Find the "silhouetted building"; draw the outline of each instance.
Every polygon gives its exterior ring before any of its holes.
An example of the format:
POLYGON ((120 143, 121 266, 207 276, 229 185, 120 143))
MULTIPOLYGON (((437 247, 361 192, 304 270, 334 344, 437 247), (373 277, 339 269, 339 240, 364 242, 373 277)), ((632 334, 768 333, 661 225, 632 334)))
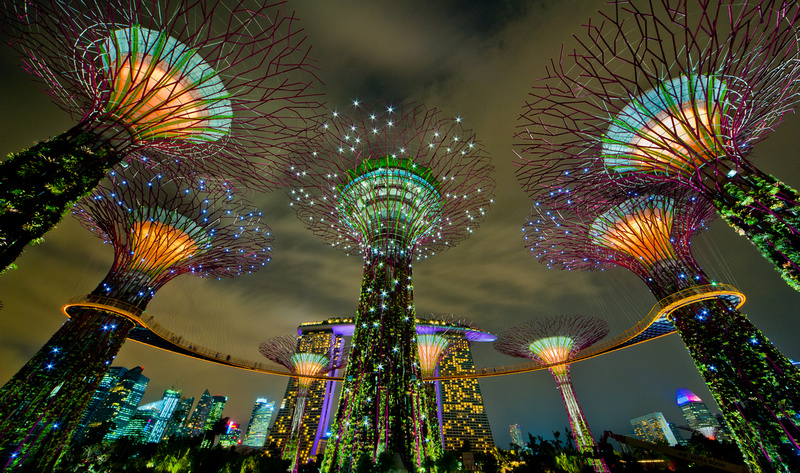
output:
POLYGON ((634 436, 641 440, 656 443, 664 443, 670 446, 678 445, 678 441, 664 416, 661 412, 654 412, 630 420, 633 430, 634 436))
POLYGON ((257 448, 261 448, 265 445, 267 438, 271 419, 274 412, 274 401, 269 401, 265 398, 258 398, 255 402, 243 444, 250 447, 257 448))

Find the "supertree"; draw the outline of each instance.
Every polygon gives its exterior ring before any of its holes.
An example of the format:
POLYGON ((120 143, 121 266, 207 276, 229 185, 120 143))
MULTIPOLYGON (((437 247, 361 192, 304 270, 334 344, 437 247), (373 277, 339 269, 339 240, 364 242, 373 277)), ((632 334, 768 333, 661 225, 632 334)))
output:
POLYGON ((164 284, 182 274, 217 278, 232 277, 260 270, 270 260, 272 239, 268 227, 261 221, 260 214, 225 188, 207 188, 202 181, 163 179, 137 165, 131 165, 123 175, 115 173, 109 182, 101 184, 92 194, 81 200, 73 212, 82 225, 114 247, 114 262, 108 274, 92 293, 69 309, 70 318, 30 361, 0 389, 0 443, 3 469, 15 469, 19 466, 35 471, 51 471, 103 376, 131 330, 142 323, 142 315, 149 301, 164 284))
MULTIPOLYGON (((608 324, 604 320, 594 317, 582 315, 563 315, 532 320, 508 329, 502 333, 494 343, 495 349, 509 356, 526 358, 547 366, 556 382, 564 403, 572 430, 573 438, 577 448, 582 452, 591 454, 596 446, 584 414, 578 402, 572 383, 570 373, 570 362, 579 352, 604 338, 609 332, 608 324)), ((589 460, 596 472, 605 473, 610 471, 603 460, 589 460)))
POLYGON ((282 1, 235 0, 224 2, 205 2, 194 0, 12 0, 4 3, 8 43, 23 56, 25 69, 43 83, 55 102, 79 122, 66 132, 11 156, 0 165, 0 271, 11 264, 29 242, 34 241, 55 225, 74 202, 91 191, 116 162, 146 158, 158 162, 160 173, 183 175, 192 172, 235 182, 240 186, 274 188, 281 183, 274 173, 293 140, 302 139, 308 130, 305 119, 317 115, 317 97, 309 89, 315 80, 305 40, 295 18, 282 1))
POLYGON ((422 105, 388 106, 372 113, 356 102, 348 115, 335 112, 318 126, 325 132, 297 155, 290 192, 293 206, 312 231, 346 253, 358 252, 364 256, 364 272, 351 353, 333 432, 326 448, 323 471, 347 471, 365 456, 374 462, 383 451, 393 455, 409 469, 418 469, 424 459, 439 455, 429 443, 435 432, 426 413, 414 322, 412 261, 449 248, 476 230, 491 202, 494 183, 490 177, 493 167, 472 132, 462 127, 460 119, 443 118, 440 112, 422 105))
POLYGON ((700 268, 691 252, 690 238, 715 216, 709 203, 689 191, 671 186, 653 187, 640 195, 604 194, 596 181, 583 175, 575 179, 575 185, 536 203, 533 217, 524 229, 527 247, 543 264, 560 269, 594 270, 618 266, 628 269, 642 279, 663 307, 674 304, 675 309, 668 316, 721 410, 751 471, 786 471, 784 455, 798 449, 800 418, 800 373, 737 308, 730 297, 707 298, 703 295, 718 285, 700 268), (595 192, 582 192, 581 182, 589 187, 595 192))
POLYGON ((799 3, 787 0, 733 1, 651 0, 647 2, 618 1, 596 22, 590 22, 584 35, 576 38, 578 46, 550 63, 546 76, 533 89, 526 104, 518 136, 522 165, 517 174, 531 195, 559 186, 556 181, 572 171, 600 173, 622 186, 667 183, 690 188, 713 203, 720 216, 740 234, 746 236, 776 268, 789 285, 800 291, 800 219, 798 215, 799 192, 755 167, 749 156, 755 144, 769 134, 796 101, 799 70, 797 32, 799 3))
POLYGON ((302 376, 319 376, 335 370, 343 366, 346 362, 346 353, 331 353, 327 355, 298 351, 298 337, 294 335, 286 335, 267 339, 259 345, 259 351, 266 358, 288 369, 292 374, 297 375, 298 383, 295 406, 292 417, 291 427, 285 443, 282 456, 292 462, 291 467, 292 473, 297 473, 299 466, 299 446, 301 430, 309 391, 315 379, 302 376))

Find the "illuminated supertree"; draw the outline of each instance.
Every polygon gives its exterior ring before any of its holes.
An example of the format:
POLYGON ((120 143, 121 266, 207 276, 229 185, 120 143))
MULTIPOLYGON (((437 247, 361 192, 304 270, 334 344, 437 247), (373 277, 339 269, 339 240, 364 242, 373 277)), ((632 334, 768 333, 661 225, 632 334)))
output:
POLYGON ((216 177, 259 189, 274 188, 280 183, 274 173, 292 142, 307 135, 306 119, 317 115, 317 97, 308 91, 315 80, 300 27, 282 1, 264 3, 253 0, 202 2, 191 0, 10 0, 4 4, 8 43, 23 56, 25 69, 44 83, 56 103, 79 121, 71 130, 13 155, 0 165, 0 271, 10 265, 27 245, 50 229, 76 200, 90 192, 116 162, 141 159, 145 150, 148 161, 158 161, 160 173, 182 175, 193 173, 216 177))
POLYGON ((749 157, 752 147, 772 130, 796 101, 799 72, 797 31, 800 8, 797 2, 785 0, 730 1, 651 0, 647 2, 618 1, 613 12, 602 13, 602 21, 589 23, 585 36, 575 37, 580 44, 551 63, 546 77, 533 88, 523 113, 518 150, 523 163, 518 175, 532 197, 548 188, 558 188, 557 181, 566 174, 577 172, 601 173, 621 186, 666 183, 688 187, 713 203, 722 219, 751 241, 776 268, 789 285, 800 291, 800 193, 755 167, 749 157))
POLYGON ((298 337, 292 334, 268 339, 259 345, 259 351, 266 358, 288 369, 292 374, 297 375, 298 386, 294 411, 292 417, 291 427, 286 440, 283 451, 283 458, 292 461, 291 468, 292 473, 297 473, 299 466, 299 445, 303 418, 306 408, 309 391, 315 379, 302 376, 319 376, 338 369, 346 363, 346 353, 331 353, 327 355, 298 351, 298 337))
MULTIPOLYGON (((526 358, 547 366, 556 382, 568 415, 576 447, 582 452, 591 454, 596 446, 584 414, 578 402, 572 383, 570 373, 570 362, 578 352, 592 345, 605 337, 609 332, 608 324, 603 319, 582 315, 564 315, 533 320, 508 329, 500 335, 494 343, 494 348, 509 356, 526 358)), ((590 460, 596 472, 605 473, 610 471, 603 460, 590 460)))
POLYGON ((3 468, 15 469, 21 464, 31 471, 51 471, 90 399, 129 332, 142 323, 144 309, 158 289, 177 276, 184 274, 217 278, 238 276, 259 270, 270 260, 272 239, 268 228, 260 219, 260 214, 222 188, 206 188, 202 181, 169 181, 131 164, 125 175, 116 174, 81 201, 73 212, 81 224, 114 247, 114 262, 108 274, 93 292, 67 309, 70 318, 44 346, 0 391, 0 443, 3 468))
POLYGON ((412 258, 427 257, 455 245, 474 231, 490 205, 494 183, 490 177, 493 167, 472 133, 461 126, 460 119, 443 118, 438 111, 421 106, 389 106, 373 113, 355 103, 350 114, 336 113, 318 126, 325 132, 303 152, 299 152, 291 190, 292 204, 312 231, 346 253, 357 252, 364 256, 364 272, 351 355, 333 432, 326 449, 323 471, 349 471, 364 455, 374 462, 380 453, 389 452, 408 469, 418 469, 424 459, 439 455, 429 443, 435 432, 425 406, 414 321, 412 258))
POLYGON ((603 194, 595 181, 584 190, 576 184, 587 179, 578 177, 574 186, 535 204, 535 214, 524 230, 529 249, 543 264, 562 269, 591 270, 619 266, 629 269, 642 279, 664 307, 675 304, 668 316, 687 348, 695 364, 718 404, 751 471, 786 471, 784 453, 797 450, 800 437, 800 373, 737 308, 729 297, 705 297, 718 286, 697 264, 691 252, 690 237, 701 229, 715 214, 708 201, 671 186, 649 189, 652 193, 636 196, 625 194, 616 197, 603 194))

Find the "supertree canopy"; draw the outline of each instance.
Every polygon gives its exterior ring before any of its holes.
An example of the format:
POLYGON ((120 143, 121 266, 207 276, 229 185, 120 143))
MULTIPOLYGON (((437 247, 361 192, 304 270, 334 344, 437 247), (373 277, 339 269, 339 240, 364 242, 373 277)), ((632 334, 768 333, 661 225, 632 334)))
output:
POLYGON ((327 356, 320 354, 305 352, 298 352, 298 337, 294 334, 267 339, 259 345, 259 350, 264 357, 286 368, 293 374, 298 376, 298 388, 291 426, 283 451, 283 458, 292 461, 291 472, 296 473, 299 467, 299 449, 300 435, 307 403, 309 391, 315 379, 303 376, 318 376, 335 370, 346 364, 346 354, 331 353, 327 356))
POLYGON ((524 230, 528 248, 541 261, 550 267, 589 270, 619 266, 629 269, 642 279, 660 301, 675 299, 682 301, 669 316, 721 410, 751 471, 787 471, 785 454, 798 448, 800 417, 800 374, 787 358, 726 298, 704 299, 695 296, 716 285, 698 265, 691 252, 690 239, 713 215, 711 204, 687 191, 671 186, 651 188, 652 194, 633 196, 624 193, 619 196, 602 195, 599 187, 592 193, 581 194, 576 186, 535 205, 534 215, 524 230))
POLYGON ((325 132, 297 156, 290 196, 299 216, 315 233, 346 253, 357 252, 364 256, 364 274, 351 354, 333 432, 326 449, 323 471, 347 471, 366 455, 373 463, 381 452, 389 452, 408 469, 417 469, 425 459, 439 455, 430 442, 435 432, 425 406, 414 320, 412 258, 426 257, 455 245, 475 230, 491 202, 494 183, 490 177, 493 166, 471 131, 463 128, 460 119, 444 118, 439 111, 420 106, 387 106, 373 113, 356 102, 350 114, 334 113, 318 126, 325 132))
POLYGON ((114 248, 114 263, 108 274, 93 292, 69 310, 70 318, 44 346, 0 391, 0 442, 4 467, 13 469, 22 464, 31 471, 51 471, 98 385, 131 329, 141 324, 141 315, 157 290, 167 282, 182 274, 216 278, 233 277, 259 270, 270 260, 272 240, 269 229, 260 219, 260 214, 225 188, 209 188, 200 180, 168 180, 132 164, 123 175, 115 174, 77 205, 74 214, 82 224, 114 248))
POLYGON ((4 3, 9 44, 23 56, 25 69, 44 83, 56 103, 79 122, 67 132, 11 156, 0 165, 0 270, 10 265, 28 243, 43 236, 78 198, 89 193, 114 164, 126 159, 157 161, 160 173, 179 175, 194 173, 262 189, 282 184, 275 173, 294 140, 305 138, 309 131, 306 119, 317 115, 318 97, 309 91, 315 79, 302 32, 282 1, 265 3, 249 0, 210 3, 187 0, 148 1, 126 0, 13 0, 4 3))
MULTIPOLYGON (((494 343, 495 349, 509 356, 526 358, 547 366, 555 379, 567 412, 576 446, 581 452, 592 453, 595 443, 583 412, 579 404, 572 385, 570 374, 570 362, 577 353, 604 338, 609 332, 608 324, 603 319, 582 315, 563 315, 532 320, 508 329, 500 335, 494 343)), ((596 472, 606 472, 610 471, 603 460, 590 460, 596 472)))
POLYGON ((576 172, 600 173, 622 186, 664 183, 688 187, 712 202, 722 218, 757 246, 793 288, 800 290, 800 221, 797 210, 800 197, 797 191, 755 167, 748 156, 756 143, 766 137, 796 101, 799 71, 797 31, 799 3, 786 0, 722 1, 655 0, 636 2, 616 1, 599 22, 588 24, 586 36, 576 37, 578 46, 551 63, 545 78, 533 88, 525 107, 518 137, 518 153, 522 161, 518 177, 532 198, 555 187, 564 176, 576 172))

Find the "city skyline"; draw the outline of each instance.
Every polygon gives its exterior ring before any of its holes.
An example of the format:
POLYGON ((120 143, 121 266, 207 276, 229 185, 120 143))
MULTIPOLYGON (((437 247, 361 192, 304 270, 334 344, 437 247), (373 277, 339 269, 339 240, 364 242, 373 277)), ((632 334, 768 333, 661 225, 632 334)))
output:
MULTIPOLYGON (((524 252, 520 229, 531 207, 513 177, 511 137, 528 91, 570 33, 579 33, 597 2, 576 2, 568 8, 531 3, 526 11, 482 12, 475 3, 459 9, 448 4, 371 5, 358 2, 339 11, 304 0, 294 5, 312 44, 331 107, 344 110, 353 98, 409 98, 463 117, 467 127, 474 129, 493 157, 499 183, 496 201, 481 229, 461 245, 429 261, 415 263, 417 315, 443 311, 472 319, 494 334, 528 318, 581 312, 610 320, 613 337, 643 318, 654 302, 644 285, 618 270, 595 274, 549 271, 524 252), (382 31, 403 41, 394 47, 390 40, 367 43, 362 38, 382 31), (497 88, 496 93, 485 93, 488 83, 497 88)), ((233 281, 177 281, 154 299, 149 311, 177 333, 206 338, 203 343, 259 360, 258 341, 288 332, 302 322, 354 315, 362 262, 358 257, 344 257, 314 238, 294 216, 281 192, 255 197, 275 235, 275 259, 263 273, 233 281), (210 325, 212 333, 204 333, 196 326, 210 325)), ((71 298, 89 291, 108 266, 111 252, 68 217, 39 246, 29 248, 17 262, 21 268, 0 276, 0 366, 0 383, 10 378, 65 320, 59 308, 71 298)), ((580 400, 596 437, 606 429, 625 434, 629 419, 657 409, 673 420, 681 414, 674 401, 675 388, 685 386, 701 398, 712 399, 676 335, 572 365, 577 391, 595 393, 580 400)), ((741 310, 790 358, 800 359, 796 341, 800 333, 793 310, 800 301, 751 244, 717 221, 695 248, 705 267, 721 281, 736 286, 749 298, 741 310)), ((154 401, 171 384, 196 397, 203 389, 231 395, 225 414, 244 426, 256 398, 281 399, 287 379, 217 366, 127 342, 114 364, 144 367, 152 383, 142 402, 154 401)), ((508 424, 519 423, 524 431, 546 436, 567 426, 547 373, 539 372, 479 381, 497 446, 508 447, 508 424)), ((4 154, 30 146, 35 140, 67 130, 70 122, 20 69, 7 47, 0 54, 4 72, 0 84, 8 99, 1 105, 3 125, 0 146, 4 154)), ((797 187, 800 180, 798 166, 793 163, 793 136, 800 127, 797 117, 792 116, 754 150, 759 166, 797 187)), ((516 360, 493 354, 488 347, 476 346, 473 353, 477 367, 516 364, 516 360)))

